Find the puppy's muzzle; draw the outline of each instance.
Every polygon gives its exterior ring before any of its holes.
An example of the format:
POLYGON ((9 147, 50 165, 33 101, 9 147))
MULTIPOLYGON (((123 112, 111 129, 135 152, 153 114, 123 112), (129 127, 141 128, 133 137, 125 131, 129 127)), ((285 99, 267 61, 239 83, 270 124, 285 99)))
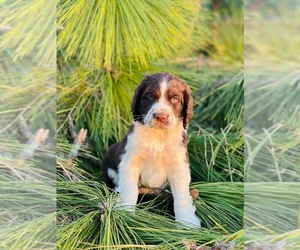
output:
POLYGON ((161 112, 157 112, 152 115, 152 117, 151 126, 154 127, 167 128, 170 124, 170 118, 168 113, 161 112))
POLYGON ((166 125, 168 121, 169 115, 165 113, 156 113, 154 114, 153 115, 153 119, 158 123, 162 123, 160 124, 166 125))

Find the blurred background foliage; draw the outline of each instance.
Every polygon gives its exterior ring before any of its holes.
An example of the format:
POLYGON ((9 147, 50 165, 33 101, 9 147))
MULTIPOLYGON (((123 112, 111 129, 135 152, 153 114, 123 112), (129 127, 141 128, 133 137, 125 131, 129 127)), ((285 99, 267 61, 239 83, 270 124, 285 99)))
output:
POLYGON ((0 249, 55 249, 56 215, 56 142, 55 138, 56 130, 56 48, 55 44, 56 36, 56 12, 55 1, 5 1, 0 1, 0 136, 0 197, 1 201, 0 218, 0 249))
POLYGON ((300 9, 299 2, 294 0, 282 1, 245 1, 245 125, 245 184, 244 188, 245 194, 244 206, 245 224, 245 247, 260 247, 265 250, 269 246, 279 249, 296 249, 300 247, 299 216, 299 195, 300 135, 299 130, 300 126, 299 113, 300 80, 299 63, 299 51, 300 37, 299 33, 300 15, 300 9))

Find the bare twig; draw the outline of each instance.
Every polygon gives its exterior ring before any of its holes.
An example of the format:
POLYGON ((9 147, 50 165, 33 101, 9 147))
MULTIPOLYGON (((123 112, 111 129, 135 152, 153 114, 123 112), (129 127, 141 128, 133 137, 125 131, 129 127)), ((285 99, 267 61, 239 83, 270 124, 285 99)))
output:
POLYGON ((77 139, 77 135, 75 127, 71 117, 69 117, 69 121, 68 123, 69 127, 68 129, 73 140, 75 141, 77 139))
POLYGON ((68 178, 69 180, 74 181, 75 181, 75 182, 80 180, 76 175, 75 173, 71 171, 66 168, 63 167, 62 169, 63 169, 64 176, 68 178))
POLYGON ((22 137, 28 141, 33 137, 33 135, 26 121, 23 117, 22 115, 20 118, 19 127, 19 131, 22 137))
MULTIPOLYGON (((72 119, 70 115, 68 118, 68 128, 69 132, 74 144, 72 148, 68 158, 74 159, 75 158, 78 156, 78 152, 80 149, 89 149, 89 146, 87 142, 86 143, 87 134, 87 130, 85 129, 81 129, 78 135, 77 133, 72 119)), ((81 156, 87 159, 94 165, 100 168, 101 164, 100 160, 96 157, 82 151, 81 156)))
POLYGON ((69 156, 69 158, 73 159, 77 157, 78 153, 80 148, 84 146, 87 135, 87 130, 85 129, 81 129, 75 140, 72 148, 71 149, 69 156))
POLYGON ((158 194, 162 192, 163 190, 156 188, 152 188, 143 187, 139 188, 139 194, 158 194))
POLYGON ((27 158, 25 159, 32 158, 35 152, 46 140, 49 134, 49 130, 47 129, 40 128, 28 142, 26 146, 21 154, 21 158, 27 158))

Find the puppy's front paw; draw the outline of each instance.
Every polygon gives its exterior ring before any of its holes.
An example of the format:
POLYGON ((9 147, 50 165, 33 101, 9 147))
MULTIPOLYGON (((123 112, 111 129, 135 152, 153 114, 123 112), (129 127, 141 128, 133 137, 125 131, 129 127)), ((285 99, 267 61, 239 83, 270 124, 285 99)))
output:
POLYGON ((133 205, 128 205, 124 204, 124 203, 121 198, 119 198, 114 206, 115 209, 121 210, 125 210, 130 212, 134 212, 135 210, 135 206, 133 205))
POLYGON ((188 227, 197 228, 201 228, 201 220, 194 214, 190 215, 188 215, 184 217, 180 218, 175 218, 176 222, 178 222, 188 227))

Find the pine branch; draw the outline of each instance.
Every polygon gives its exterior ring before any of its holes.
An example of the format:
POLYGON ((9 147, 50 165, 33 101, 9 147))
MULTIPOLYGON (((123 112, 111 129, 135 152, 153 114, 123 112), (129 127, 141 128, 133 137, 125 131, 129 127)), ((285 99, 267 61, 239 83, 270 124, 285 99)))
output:
MULTIPOLYGON (((141 194, 150 194, 157 195, 163 192, 167 194, 168 194, 172 193, 168 190, 162 190, 158 188, 152 188, 142 187, 138 189, 138 193, 141 194)), ((191 195, 193 199, 197 199, 199 196, 199 191, 197 189, 193 189, 191 190, 190 191, 190 195, 191 195)))
POLYGON ((233 241, 228 243, 224 242, 216 242, 212 247, 206 246, 197 246, 194 242, 190 242, 186 241, 187 242, 183 242, 187 250, 234 250, 235 242, 233 241))

